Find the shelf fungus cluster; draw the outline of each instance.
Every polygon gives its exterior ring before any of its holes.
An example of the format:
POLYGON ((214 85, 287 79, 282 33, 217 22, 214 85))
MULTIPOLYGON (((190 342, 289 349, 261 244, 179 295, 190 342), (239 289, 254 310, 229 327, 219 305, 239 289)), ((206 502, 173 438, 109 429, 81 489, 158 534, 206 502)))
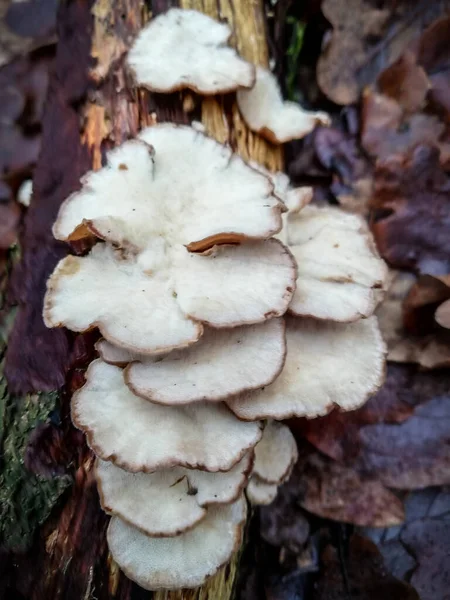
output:
MULTIPOLYGON (((280 484, 288 478, 297 457, 296 443, 288 427, 278 421, 290 417, 323 415, 335 405, 345 411, 359 407, 382 384, 385 350, 373 312, 385 286, 386 268, 378 256, 368 230, 359 217, 309 205, 311 189, 292 189, 285 174, 270 174, 261 167, 247 164, 228 148, 190 127, 166 123, 153 126, 108 153, 105 167, 84 176, 81 188, 63 203, 53 230, 56 239, 69 241, 92 235, 99 240, 87 255, 64 257, 48 280, 43 317, 48 327, 64 326, 79 333, 97 327, 103 336, 96 346, 99 356, 87 369, 85 385, 72 397, 71 413, 75 426, 82 430, 97 458, 95 471, 102 507, 111 517, 107 537, 112 556, 126 575, 149 590, 197 587, 229 560, 241 543, 248 499, 255 504, 271 503, 280 484)), ((193 11, 173 10, 156 19, 140 34, 127 59, 139 84, 161 92, 188 87, 205 94, 252 87, 260 75, 225 44, 230 32, 227 27, 193 11), (172 69, 159 70, 166 53, 175 61, 172 69)), ((255 129, 276 132, 269 119, 264 125, 264 102, 255 129)), ((258 98, 241 100, 241 108, 256 103, 258 98)))

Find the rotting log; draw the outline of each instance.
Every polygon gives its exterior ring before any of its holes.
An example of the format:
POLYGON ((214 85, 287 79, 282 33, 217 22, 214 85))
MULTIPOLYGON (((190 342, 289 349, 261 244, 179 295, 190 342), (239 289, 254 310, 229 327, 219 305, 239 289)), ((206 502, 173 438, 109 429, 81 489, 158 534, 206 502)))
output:
MULTIPOLYGON (((106 150, 135 135, 140 128, 155 122, 168 120, 184 123, 200 119, 209 134, 222 142, 227 142, 246 159, 254 159, 273 171, 282 168, 282 152, 248 130, 240 117, 233 95, 204 99, 190 92, 162 95, 134 89, 124 66, 124 55, 135 35, 151 16, 146 6, 139 0, 68 0, 61 5, 58 20, 59 45, 43 123, 43 146, 35 174, 33 199, 25 220, 21 242, 22 257, 9 280, 2 316, 2 333, 14 315, 14 323, 6 346, 1 347, 1 364, 0 445, 13 436, 3 415, 28 423, 12 453, 17 460, 13 473, 6 462, 0 463, 0 483, 8 476, 12 483, 33 494, 15 509, 23 525, 21 530, 11 518, 8 527, 0 523, 0 596, 5 599, 18 597, 33 600, 121 600, 150 598, 151 594, 140 589, 123 576, 108 553, 105 534, 108 519, 100 509, 93 473, 93 455, 86 446, 82 435, 72 427, 69 415, 70 395, 83 383, 83 370, 92 358, 95 334, 75 335, 65 330, 46 330, 41 317, 45 282, 57 261, 70 249, 52 238, 51 227, 62 200, 79 187, 79 178, 87 170, 100 167, 106 150), (8 388, 3 377, 3 361, 8 388)), ((268 63, 263 0, 153 0, 152 9, 155 15, 174 5, 201 10, 215 18, 227 20, 234 32, 231 42, 248 61, 264 65, 268 63)), ((157 600, 229 600, 232 596, 239 565, 236 558, 198 590, 154 593, 157 600)), ((86 247, 79 244, 71 249, 76 252, 86 247)))

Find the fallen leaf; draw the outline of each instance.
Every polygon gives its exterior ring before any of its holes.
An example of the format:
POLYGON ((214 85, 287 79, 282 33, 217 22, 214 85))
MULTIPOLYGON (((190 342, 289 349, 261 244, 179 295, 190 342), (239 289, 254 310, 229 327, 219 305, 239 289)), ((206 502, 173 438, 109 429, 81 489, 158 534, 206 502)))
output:
POLYGON ((422 373, 410 366, 390 365, 386 383, 381 390, 360 409, 347 413, 332 412, 327 416, 312 420, 299 419, 292 422, 290 426, 322 452, 333 459, 341 461, 345 467, 379 480, 387 487, 406 490, 417 489, 433 485, 441 485, 450 482, 450 373, 442 372, 438 378, 430 373, 422 373))
POLYGON ((380 74, 377 81, 379 91, 383 94, 395 100, 405 112, 413 113, 419 110, 424 106, 426 97, 431 84, 423 67, 417 64, 415 54, 411 51, 407 50, 404 54, 399 57, 394 63, 380 74))
POLYGON ((289 481, 286 485, 297 491, 299 505, 308 511, 321 517, 362 526, 369 526, 382 527, 396 525, 402 522, 404 515, 401 501, 378 481, 363 475, 349 467, 344 466, 320 454, 306 445, 300 446, 299 458, 289 481))
POLYGON ((361 142, 364 149, 370 156, 377 160, 386 159, 393 155, 407 153, 419 144, 438 144, 445 130, 445 126, 436 116, 422 113, 405 116, 402 108, 396 100, 385 95, 378 93, 371 89, 367 89, 363 95, 361 142))
POLYGON ((315 587, 313 600, 341 600, 345 599, 358 600, 422 600, 412 586, 397 579, 387 572, 382 558, 375 544, 368 539, 357 534, 352 534, 345 552, 339 552, 330 543, 324 550, 322 554, 322 570, 315 587))
POLYGON ((375 169, 373 207, 384 212, 382 216, 373 224, 372 229, 382 256, 392 265, 399 268, 413 269, 420 273, 426 273, 434 275, 444 275, 450 272, 450 203, 448 195, 450 188, 450 177, 442 169, 439 162, 439 149, 427 146, 419 146, 406 156, 393 156, 380 162, 375 169))
POLYGON ((448 41, 450 38, 450 17, 447 16, 434 22, 423 34, 420 41, 417 53, 417 61, 426 71, 431 83, 430 97, 434 103, 442 108, 448 119, 450 111, 450 50, 448 41))
POLYGON ((450 488, 443 488, 428 488, 410 493, 405 500, 406 522, 402 526, 388 529, 364 529, 363 533, 375 542, 384 558, 386 566, 393 575, 412 583, 419 593, 422 600, 450 599, 449 587, 450 525, 450 488))
POLYGON ((450 297, 450 290, 441 278, 424 275, 417 278, 411 273, 398 271, 392 273, 391 281, 385 297, 377 310, 377 314, 383 337, 388 347, 388 360, 400 363, 417 363, 424 369, 432 369, 450 366, 450 334, 437 325, 435 319, 435 310, 444 299, 450 297))
POLYGON ((324 0, 322 7, 323 14, 331 24, 333 28, 329 42, 325 47, 318 63, 317 72, 318 83, 324 93, 335 103, 344 105, 356 102, 363 87, 374 82, 380 72, 395 61, 422 30, 449 9, 448 0, 437 0, 433 2, 419 1, 412 7, 410 2, 394 2, 387 0, 375 3, 368 0, 324 0))

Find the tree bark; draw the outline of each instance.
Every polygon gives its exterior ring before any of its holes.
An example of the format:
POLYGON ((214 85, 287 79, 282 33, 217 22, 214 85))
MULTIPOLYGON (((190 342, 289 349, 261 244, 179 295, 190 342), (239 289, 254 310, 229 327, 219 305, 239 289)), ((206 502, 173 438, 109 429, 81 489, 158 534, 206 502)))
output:
MULTIPOLYGON (((273 171, 282 167, 282 152, 248 130, 240 117, 233 94, 206 99, 189 92, 161 95, 133 89, 124 64, 124 56, 134 37, 151 15, 139 0, 67 0, 61 7, 58 20, 59 42, 43 126, 43 146, 35 173, 33 197, 26 219, 21 243, 22 257, 10 280, 2 321, 9 323, 13 304, 18 305, 7 348, 3 345, 7 390, 1 378, 0 440, 3 452, 8 442, 13 449, 11 463, 0 463, 0 484, 8 477, 12 487, 5 492, 12 496, 18 488, 30 495, 20 506, 13 506, 8 526, 0 524, 0 596, 13 599, 19 596, 27 600, 121 600, 151 598, 151 594, 132 584, 120 571, 109 555, 105 539, 107 518, 100 509, 92 468, 94 459, 82 436, 70 423, 69 410, 70 396, 83 382, 83 370, 92 358, 95 333, 75 335, 65 330, 47 330, 42 321, 42 303, 46 280, 56 264, 70 249, 52 238, 51 227, 61 202, 80 186, 79 179, 88 169, 100 169, 106 150, 135 135, 141 127, 160 121, 187 123, 194 119, 202 121, 208 133, 222 142, 227 142, 246 159, 256 160, 273 171), (25 430, 18 441, 14 426, 26 422, 25 430)), ((263 0, 179 0, 179 6, 201 10, 217 19, 226 19, 234 32, 231 42, 245 58, 256 64, 268 65, 263 0)), ((229 600, 232 596, 239 564, 237 558, 198 590, 154 593, 157 600, 229 600)), ((154 0, 152 11, 156 14, 178 3, 168 0, 154 0)), ((77 253, 87 247, 79 243, 71 249, 77 253)))

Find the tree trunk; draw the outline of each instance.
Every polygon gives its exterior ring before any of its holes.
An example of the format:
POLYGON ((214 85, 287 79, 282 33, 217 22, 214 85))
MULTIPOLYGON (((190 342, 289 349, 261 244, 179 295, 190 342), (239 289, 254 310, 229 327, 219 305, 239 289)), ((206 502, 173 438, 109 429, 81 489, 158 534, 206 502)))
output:
MULTIPOLYGON (((188 122, 201 119, 208 133, 229 144, 246 159, 254 159, 272 170, 282 168, 282 152, 249 131, 239 115, 233 95, 204 99, 190 92, 162 95, 133 89, 124 65, 124 55, 135 35, 151 15, 139 0, 67 0, 61 7, 58 20, 59 42, 43 125, 43 146, 35 173, 32 201, 25 222, 21 243, 22 257, 10 254, 9 262, 17 262, 8 286, 0 334, 3 340, 15 315, 8 343, 2 342, 6 380, 2 376, 0 396, 0 441, 4 457, 0 467, 1 501, 0 546, 0 596, 9 599, 66 600, 151 598, 151 594, 135 586, 121 573, 109 554, 104 536, 108 518, 101 512, 92 470, 94 459, 82 436, 70 423, 69 410, 70 395, 83 383, 83 370, 92 358, 95 333, 75 335, 65 330, 47 330, 42 321, 42 301, 47 277, 70 248, 52 239, 51 228, 61 202, 80 185, 78 180, 87 170, 100 168, 106 150, 135 135, 140 128, 158 121, 188 122)), ((263 0, 180 0, 179 6, 202 10, 215 18, 226 19, 234 32, 231 42, 248 61, 268 65, 263 0)), ((230 600, 239 564, 236 558, 200 589, 181 592, 159 592, 152 595, 159 600, 192 599, 230 600)), ((154 15, 177 3, 167 0, 153 0, 154 15)), ((84 250, 79 244, 73 251, 84 250)))

